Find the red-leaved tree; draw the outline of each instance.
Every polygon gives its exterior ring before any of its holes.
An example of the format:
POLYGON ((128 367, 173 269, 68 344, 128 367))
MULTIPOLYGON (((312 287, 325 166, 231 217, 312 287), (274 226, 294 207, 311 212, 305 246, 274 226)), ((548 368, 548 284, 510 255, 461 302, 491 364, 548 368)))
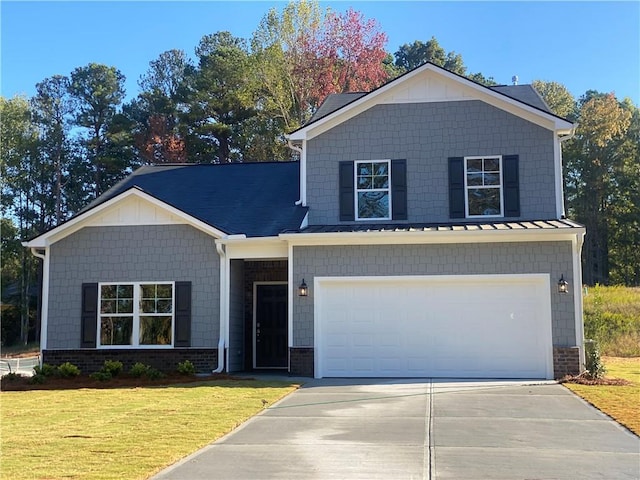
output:
POLYGON ((316 74, 315 91, 312 95, 322 101, 328 94, 335 93, 369 91, 381 85, 388 77, 382 64, 386 54, 384 47, 387 41, 387 35, 380 31, 378 23, 372 19, 366 20, 362 13, 350 9, 343 14, 329 12, 325 18, 323 27, 309 45, 309 52, 316 64, 313 70, 316 74))

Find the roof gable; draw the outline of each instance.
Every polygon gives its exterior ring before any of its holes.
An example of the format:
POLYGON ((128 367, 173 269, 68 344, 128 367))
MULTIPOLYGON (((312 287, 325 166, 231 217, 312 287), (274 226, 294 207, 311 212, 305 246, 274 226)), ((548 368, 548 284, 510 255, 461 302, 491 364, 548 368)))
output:
POLYGON ((317 136, 345 121, 379 104, 434 102, 479 100, 518 116, 543 127, 561 133, 569 133, 575 125, 543 108, 544 102, 534 101, 533 95, 529 92, 525 95, 524 89, 514 89, 507 87, 495 89, 482 85, 430 63, 427 63, 362 96, 323 116, 314 116, 314 120, 287 136, 291 141, 308 140, 317 136), (532 101, 533 105, 521 100, 526 97, 532 101))
POLYGON ((145 192, 135 187, 130 187, 109 199, 81 212, 64 223, 23 244, 28 247, 37 248, 44 248, 86 227, 112 226, 188 224, 217 238, 225 236, 224 232, 194 218, 170 205, 166 204, 145 192))

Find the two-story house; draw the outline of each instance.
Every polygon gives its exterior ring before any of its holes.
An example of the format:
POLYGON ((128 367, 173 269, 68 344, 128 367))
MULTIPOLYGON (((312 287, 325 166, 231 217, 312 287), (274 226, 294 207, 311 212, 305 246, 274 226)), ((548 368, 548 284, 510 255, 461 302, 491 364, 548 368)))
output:
POLYGON ((564 217, 562 177, 562 141, 572 135, 575 125, 553 114, 530 85, 486 87, 427 63, 369 93, 330 95, 309 123, 288 136, 290 147, 299 154, 299 162, 152 166, 139 169, 69 221, 24 244, 44 261, 41 347, 45 363, 71 361, 87 371, 98 370, 107 357, 129 363, 140 361, 168 370, 188 358, 201 370, 232 371, 270 369, 316 377, 419 377, 552 378, 579 371, 584 360, 580 258, 584 228, 564 217))

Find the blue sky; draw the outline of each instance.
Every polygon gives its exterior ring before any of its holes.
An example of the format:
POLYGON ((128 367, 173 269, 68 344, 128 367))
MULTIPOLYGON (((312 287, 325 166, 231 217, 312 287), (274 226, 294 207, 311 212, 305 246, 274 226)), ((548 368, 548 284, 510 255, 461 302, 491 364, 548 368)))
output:
MULTIPOLYGON (((521 84, 539 79, 563 83, 577 97, 592 89, 604 92, 614 91, 618 98, 630 97, 636 105, 640 105, 640 2, 519 2, 333 1, 320 4, 342 12, 351 7, 377 20, 388 37, 387 50, 393 54, 401 44, 436 37, 445 50, 460 53, 469 71, 491 76, 499 83, 510 84, 513 75, 518 75, 521 84)), ((0 0, 1 36, 0 82, 2 95, 9 98, 17 94, 34 95, 36 83, 55 74, 69 75, 73 69, 94 62, 117 67, 126 77, 127 99, 134 97, 138 91, 137 80, 159 54, 172 48, 183 49, 190 57, 202 35, 227 30, 237 37, 249 38, 263 16, 271 7, 282 8, 286 2, 212 1, 181 2, 155 1, 63 2, 57 1, 37 2, 0 0)))

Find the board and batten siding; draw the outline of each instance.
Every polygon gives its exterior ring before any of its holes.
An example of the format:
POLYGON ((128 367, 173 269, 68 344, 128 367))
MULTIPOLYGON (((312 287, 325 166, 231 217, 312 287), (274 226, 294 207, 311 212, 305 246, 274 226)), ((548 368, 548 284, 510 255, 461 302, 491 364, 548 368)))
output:
POLYGON ((49 306, 48 313, 47 349, 80 349, 81 333, 81 291, 83 283, 101 282, 178 281, 190 281, 192 286, 191 323, 191 348, 217 348, 219 325, 219 259, 213 238, 188 225, 146 225, 137 226, 86 227, 59 241, 51 246, 49 306))
POLYGON ((438 223, 450 221, 448 182, 448 158, 484 155, 519 155, 520 219, 546 219, 557 218, 555 187, 554 153, 554 133, 514 115, 482 102, 470 101, 393 104, 378 105, 310 140, 307 146, 307 196, 310 225, 331 225, 341 223, 339 207, 339 165, 341 161, 396 159, 406 159, 407 197, 407 218, 398 223, 438 223))
MULTIPOLYGON (((571 284, 572 260, 572 244, 568 242, 502 243, 411 245, 297 246, 293 247, 293 279, 304 278, 310 289, 308 297, 293 296, 293 347, 312 347, 314 343, 314 277, 319 276, 388 276, 411 275, 480 275, 503 274, 550 274, 551 292, 552 336, 554 346, 575 346, 575 325, 573 294, 561 295, 557 293, 557 281, 562 274, 571 284)), ((465 302, 462 291, 460 301, 465 302)))

